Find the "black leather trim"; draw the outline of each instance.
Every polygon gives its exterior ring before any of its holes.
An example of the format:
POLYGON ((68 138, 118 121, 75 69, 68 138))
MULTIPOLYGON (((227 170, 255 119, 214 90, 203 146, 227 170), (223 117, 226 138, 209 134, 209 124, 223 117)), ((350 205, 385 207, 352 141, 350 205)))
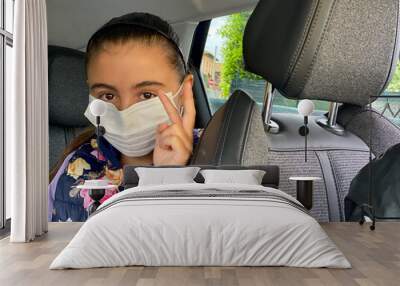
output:
POLYGON ((207 20, 205 21, 201 21, 197 26, 194 32, 193 39, 191 45, 189 57, 189 63, 199 69, 200 69, 201 64, 204 51, 208 35, 209 29, 211 22, 211 20, 207 20))
POLYGON ((249 71, 262 76, 278 89, 284 88, 291 70, 297 61, 297 56, 302 48, 308 32, 308 27, 311 23, 310 19, 313 15, 318 0, 303 0, 299 1, 287 0, 272 1, 268 0, 260 0, 249 19, 245 29, 243 41, 243 52, 245 68, 249 71))
POLYGON ((335 0, 319 0, 315 12, 313 10, 313 16, 312 23, 309 29, 307 37, 301 52, 297 60, 288 82, 284 89, 286 93, 287 97, 298 98, 304 88, 313 66, 328 26, 334 10, 335 0))
POLYGON ((211 112, 207 98, 206 92, 204 89, 203 83, 199 73, 198 69, 193 66, 189 66, 190 70, 193 76, 194 83, 193 86, 193 93, 195 105, 196 112, 195 127, 198 128, 204 128, 207 124, 211 117, 211 112))
POLYGON ((338 195, 338 189, 336 185, 336 180, 335 180, 332 168, 327 152, 321 151, 316 151, 315 153, 319 161, 324 180, 327 197, 328 208, 329 216, 329 222, 336 222, 341 221, 340 206, 338 195))
POLYGON ((218 134, 221 123, 225 114, 226 105, 223 105, 220 109, 215 112, 213 116, 203 131, 198 143, 195 148, 192 155, 191 160, 191 164, 214 164, 216 160, 212 158, 215 153, 216 145, 216 141, 218 137, 218 134))
POLYGON ((300 1, 284 0, 275 1, 261 0, 251 16, 246 26, 243 44, 244 61, 246 69, 262 76, 287 97, 296 99, 300 96, 311 71, 331 18, 335 3, 335 0, 304 0, 300 1))
POLYGON ((214 115, 205 128, 198 144, 195 149, 191 160, 191 164, 232 165, 241 165, 242 161, 243 151, 246 145, 249 128, 254 108, 257 108, 255 102, 244 92, 240 90, 236 90, 229 99, 214 115))
POLYGON ((302 92, 312 70, 317 55, 330 23, 335 7, 336 0, 304 0, 300 1, 284 0, 260 0, 252 14, 246 26, 243 42, 243 52, 245 68, 249 71, 262 76, 281 92, 286 97, 295 99, 302 98, 302 92))

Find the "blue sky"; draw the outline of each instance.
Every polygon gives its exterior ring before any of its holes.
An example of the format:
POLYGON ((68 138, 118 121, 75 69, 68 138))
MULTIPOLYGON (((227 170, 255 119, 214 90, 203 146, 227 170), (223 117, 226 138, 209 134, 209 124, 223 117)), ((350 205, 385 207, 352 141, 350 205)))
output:
POLYGON ((228 16, 222 16, 224 17, 219 17, 212 20, 211 23, 205 48, 205 50, 213 54, 215 53, 215 50, 217 50, 217 59, 221 62, 222 60, 221 49, 224 43, 224 41, 218 33, 218 30, 224 25, 226 21, 228 16))

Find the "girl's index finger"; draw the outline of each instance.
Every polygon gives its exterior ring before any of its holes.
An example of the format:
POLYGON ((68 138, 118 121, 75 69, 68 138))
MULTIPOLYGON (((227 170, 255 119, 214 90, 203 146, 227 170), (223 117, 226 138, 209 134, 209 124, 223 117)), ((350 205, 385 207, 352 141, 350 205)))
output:
POLYGON ((173 123, 182 124, 182 121, 178 111, 173 104, 168 96, 165 95, 163 91, 160 91, 158 96, 162 104, 170 119, 173 123))
POLYGON ((184 113, 182 119, 183 126, 185 130, 189 136, 192 136, 195 123, 195 119, 196 115, 195 105, 193 95, 191 89, 193 88, 189 85, 184 88, 187 88, 183 90, 182 97, 182 104, 184 108, 184 113))

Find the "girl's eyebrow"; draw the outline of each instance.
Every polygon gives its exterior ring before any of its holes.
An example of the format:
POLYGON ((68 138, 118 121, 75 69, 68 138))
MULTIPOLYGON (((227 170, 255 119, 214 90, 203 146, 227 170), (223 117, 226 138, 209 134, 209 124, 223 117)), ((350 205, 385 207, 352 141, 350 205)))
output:
MULTIPOLYGON (((155 81, 143 81, 139 83, 132 86, 132 88, 137 89, 150 86, 156 86, 165 87, 165 85, 163 83, 155 81)), ((114 91, 118 91, 117 90, 114 86, 108 84, 102 83, 94 83, 90 88, 90 90, 93 90, 99 88, 105 88, 110 89, 114 91)))
POLYGON ((133 86, 133 88, 137 89, 140 88, 151 86, 157 86, 164 87, 165 85, 163 83, 155 81, 143 81, 133 86))
POLYGON ((105 88, 110 89, 114 91, 116 91, 118 90, 114 87, 110 85, 103 83, 97 83, 93 84, 90 88, 90 90, 93 90, 99 88, 105 88))

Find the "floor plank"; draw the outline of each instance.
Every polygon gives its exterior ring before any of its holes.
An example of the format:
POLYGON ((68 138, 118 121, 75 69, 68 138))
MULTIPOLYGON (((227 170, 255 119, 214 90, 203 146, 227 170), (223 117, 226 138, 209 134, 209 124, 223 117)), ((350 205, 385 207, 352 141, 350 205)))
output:
POLYGON ((77 270, 65 270, 49 271, 48 267, 57 254, 61 251, 80 228, 81 223, 49 223, 49 233, 28 244, 20 243, 9 243, 8 238, 0 240, 0 286, 29 285, 50 285, 54 286, 93 285, 179 286, 184 285, 208 286, 223 285, 236 286, 295 285, 313 286, 318 285, 366 285, 387 286, 400 285, 398 277, 400 270, 400 222, 379 222, 375 231, 370 231, 367 225, 360 226, 356 223, 330 223, 322 225, 329 236, 344 253, 352 264, 353 269, 314 269, 279 267, 142 267, 144 266, 77 270))

